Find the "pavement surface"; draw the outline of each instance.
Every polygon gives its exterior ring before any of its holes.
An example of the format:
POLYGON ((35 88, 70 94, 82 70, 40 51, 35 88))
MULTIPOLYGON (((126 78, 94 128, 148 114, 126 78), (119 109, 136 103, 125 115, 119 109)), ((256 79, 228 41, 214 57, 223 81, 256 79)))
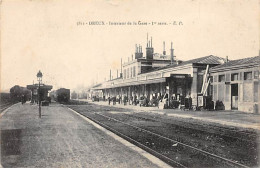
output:
POLYGON ((134 148, 129 148, 134 145, 127 146, 116 138, 96 127, 90 122, 88 122, 74 112, 70 110, 66 107, 58 104, 52 104, 49 106, 42 107, 42 118, 38 119, 38 106, 29 104, 27 103, 23 105, 21 103, 14 105, 4 112, 0 119, 1 139, 1 163, 2 167, 58 167, 67 168, 86 167, 107 168, 118 167, 129 168, 137 167, 141 168, 146 167, 155 167, 168 166, 166 165, 157 165, 156 162, 151 162, 155 158, 149 159, 149 154, 141 150, 134 150, 134 148))
MULTIPOLYGON (((252 129, 259 131, 260 131, 260 115, 258 114, 253 114, 237 111, 185 111, 178 109, 159 109, 156 107, 140 107, 138 104, 137 106, 133 105, 126 105, 118 104, 114 105, 110 104, 110 106, 121 108, 125 108, 138 111, 149 112, 156 114, 160 114, 165 115, 171 118, 176 117, 178 118, 191 119, 198 121, 210 123, 215 124, 219 124, 224 126, 228 126, 241 128, 252 129)), ((81 100, 83 101, 87 101, 94 104, 108 106, 108 102, 101 101, 97 102, 93 102, 88 100, 81 100)))

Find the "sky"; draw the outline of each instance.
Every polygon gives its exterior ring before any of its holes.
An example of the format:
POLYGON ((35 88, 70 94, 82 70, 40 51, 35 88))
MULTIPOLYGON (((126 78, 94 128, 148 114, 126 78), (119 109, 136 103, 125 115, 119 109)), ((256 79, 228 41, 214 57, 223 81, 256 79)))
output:
POLYGON ((124 63, 135 51, 135 44, 142 44, 144 55, 147 34, 153 38, 154 51, 161 54, 163 50, 163 41, 165 41, 167 54, 169 54, 170 44, 172 40, 176 58, 180 60, 186 60, 211 55, 227 57, 232 60, 259 55, 259 0, 151 0, 147 1, 133 0, 80 0, 76 1, 68 0, 42 0, 38 1, 32 0, 2 0, 1 7, 1 76, 1 91, 8 91, 14 85, 25 86, 37 81, 36 74, 40 69, 43 74, 43 83, 53 85, 53 89, 64 88, 76 89, 89 86, 94 83, 102 82, 108 80, 110 68, 114 79, 120 66, 121 57, 124 63), (109 22, 139 22, 143 23, 160 22, 165 22, 169 25, 108 25, 109 22), (88 23, 92 21, 104 22, 106 25, 77 25, 81 23, 88 23), (177 25, 180 21, 184 25, 177 25), (175 20, 177 26, 172 24, 175 20))

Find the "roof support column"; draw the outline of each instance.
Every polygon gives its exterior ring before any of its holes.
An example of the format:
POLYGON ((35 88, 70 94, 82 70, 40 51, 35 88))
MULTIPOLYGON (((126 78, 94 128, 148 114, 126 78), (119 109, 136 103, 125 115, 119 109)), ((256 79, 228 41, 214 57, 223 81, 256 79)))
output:
POLYGON ((128 95, 128 103, 130 106, 130 102, 131 92, 131 86, 129 86, 128 95))
POLYGON ((198 75, 198 70, 197 68, 193 68, 193 76, 191 86, 191 91, 192 105, 198 106, 197 105, 197 93, 198 91, 197 89, 198 85, 197 87, 198 83, 197 77, 198 75))
POLYGON ((121 89, 121 96, 120 94, 121 98, 120 101, 121 99, 120 104, 123 104, 123 97, 124 99, 123 92, 123 87, 119 88, 121 89))

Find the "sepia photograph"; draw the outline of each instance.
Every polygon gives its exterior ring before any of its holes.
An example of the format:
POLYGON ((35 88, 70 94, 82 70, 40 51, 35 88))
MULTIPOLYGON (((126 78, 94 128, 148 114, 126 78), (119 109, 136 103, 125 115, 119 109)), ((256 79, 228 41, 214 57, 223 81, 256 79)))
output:
POLYGON ((259 51, 260 0, 103 0, 0 0, 0 168, 153 168, 259 168, 260 164, 260 108, 259 104, 260 92, 260 62, 259 51))

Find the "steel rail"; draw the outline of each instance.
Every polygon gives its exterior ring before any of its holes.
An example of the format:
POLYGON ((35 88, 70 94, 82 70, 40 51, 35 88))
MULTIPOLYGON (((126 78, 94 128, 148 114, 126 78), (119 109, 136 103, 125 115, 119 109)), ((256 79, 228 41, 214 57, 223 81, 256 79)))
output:
MULTIPOLYGON (((249 137, 250 138, 257 138, 257 135, 254 135, 248 131, 235 130, 233 130, 237 128, 233 127, 232 128, 232 129, 219 126, 213 125, 215 126, 208 125, 206 126, 211 128, 212 129, 220 131, 218 130, 220 130, 224 132, 227 131, 230 133, 234 133, 235 134, 240 133, 244 135, 249 137)), ((240 136, 235 136, 227 135, 224 133, 225 134, 221 134, 227 137, 238 139, 245 141, 251 142, 251 140, 247 138, 244 138, 240 136)), ((202 131, 202 130, 197 128, 193 128, 190 126, 188 126, 184 128, 199 130, 200 131, 202 131)), ((140 116, 130 115, 137 118, 146 119, 147 119, 147 118, 140 116)), ((153 118, 148 118, 154 121, 158 121, 157 120, 153 118)), ((207 131, 209 133, 216 134, 215 132, 207 131)), ((167 124, 171 124, 173 123, 166 122, 162 122, 167 124)), ((178 122, 182 123, 186 123, 183 121, 178 121, 178 122)), ((194 125, 196 124, 190 123, 188 124, 190 125, 194 125)), ((181 126, 178 124, 174 124, 172 125, 181 126)))
MULTIPOLYGON (((120 132, 101 122, 95 119, 92 119, 94 118, 81 114, 83 113, 77 112, 78 113, 85 117, 86 117, 91 120, 105 128, 109 130, 123 138, 133 143, 149 152, 153 154, 157 157, 164 160, 165 161, 169 164, 175 165, 177 167, 185 168, 187 167, 178 162, 158 152, 146 146, 139 142, 124 134, 123 134, 120 132)), ((70 108, 70 109, 75 111, 74 109, 70 108)))
POLYGON ((6 104, 2 104, 0 107, 0 113, 1 113, 8 108, 14 104, 12 103, 4 103, 6 104))
POLYGON ((246 168, 250 168, 248 166, 238 163, 235 161, 222 157, 217 155, 200 149, 184 143, 174 140, 164 136, 158 134, 145 129, 141 128, 137 126, 132 125, 128 123, 123 122, 114 118, 107 116, 104 115, 99 113, 95 113, 95 114, 100 115, 104 117, 121 123, 140 130, 144 131, 153 135, 155 135, 159 137, 170 141, 176 143, 180 144, 184 146, 200 152, 207 155, 211 157, 214 157, 218 159, 222 160, 226 162, 230 162, 226 164, 232 163, 234 165, 246 168))

